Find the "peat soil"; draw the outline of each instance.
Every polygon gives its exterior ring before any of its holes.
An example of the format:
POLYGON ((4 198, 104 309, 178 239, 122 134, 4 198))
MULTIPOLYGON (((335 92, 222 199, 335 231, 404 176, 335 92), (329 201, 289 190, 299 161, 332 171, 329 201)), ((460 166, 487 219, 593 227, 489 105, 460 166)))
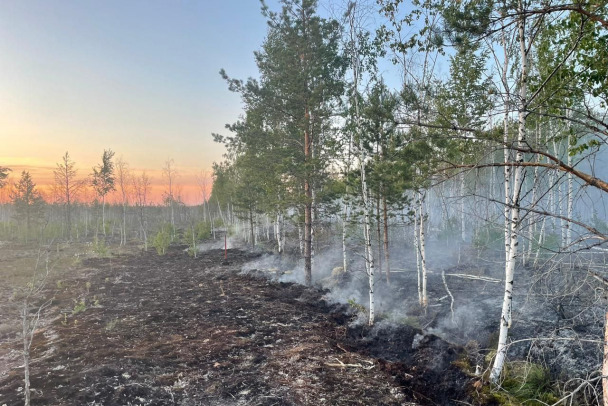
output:
MULTIPOLYGON (((380 330, 350 323, 355 317, 345 306, 328 304, 323 298, 325 291, 296 284, 276 282, 241 272, 242 265, 260 254, 229 249, 226 261, 221 250, 209 250, 192 259, 180 249, 174 248, 165 256, 147 253, 83 260, 69 279, 51 284, 47 293, 54 298, 33 341, 31 366, 32 405, 441 405, 472 404, 468 396, 472 379, 454 365, 464 357, 463 349, 409 326, 380 330)), ((23 368, 19 340, 14 336, 6 335, 0 338, 0 406, 23 404, 23 368)))

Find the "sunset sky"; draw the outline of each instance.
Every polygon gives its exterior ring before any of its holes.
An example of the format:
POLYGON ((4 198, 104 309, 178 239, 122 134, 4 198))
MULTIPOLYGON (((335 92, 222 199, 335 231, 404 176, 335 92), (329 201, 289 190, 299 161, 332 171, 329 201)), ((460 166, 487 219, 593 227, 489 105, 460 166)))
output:
MULTIPOLYGON (((77 1, 53 0, 9 0, 0 2, 0 165, 13 168, 12 179, 16 180, 24 169, 30 171, 36 183, 41 186, 52 184, 52 171, 67 150, 76 164, 82 177, 92 172, 91 168, 100 162, 103 150, 110 148, 136 171, 146 170, 160 192, 162 180, 161 170, 167 160, 173 158, 181 175, 179 181, 184 199, 191 204, 200 197, 194 176, 202 171, 210 172, 212 162, 222 160, 223 147, 212 141, 211 132, 225 132, 224 125, 235 121, 242 111, 239 96, 229 92, 218 72, 222 67, 233 77, 244 78, 257 75, 252 51, 259 49, 267 31, 258 0, 184 1, 131 0, 77 1)), ((277 9, 277 1, 266 1, 272 9, 277 9)))

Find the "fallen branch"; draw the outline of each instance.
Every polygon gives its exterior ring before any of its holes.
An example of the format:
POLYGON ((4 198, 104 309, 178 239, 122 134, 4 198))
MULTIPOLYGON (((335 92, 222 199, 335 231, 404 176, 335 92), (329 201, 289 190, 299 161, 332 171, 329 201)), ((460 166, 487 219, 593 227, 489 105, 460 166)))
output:
POLYGON ((371 365, 368 367, 366 367, 359 363, 355 364, 347 364, 343 363, 340 359, 334 358, 338 363, 325 363, 326 366, 333 367, 337 367, 344 368, 348 367, 355 368, 361 368, 367 370, 373 369, 374 367, 373 362, 372 364, 370 361, 366 361, 373 365, 371 365))
POLYGON ((337 345, 337 347, 346 353, 349 353, 349 351, 344 348, 340 345, 340 343, 335 344, 337 345))
POLYGON ((589 274, 593 277, 601 282, 606 285, 608 285, 608 280, 595 272, 591 271, 588 271, 589 274))
POLYGON ((444 275, 458 277, 466 279, 477 280, 486 281, 484 282, 498 283, 502 282, 501 280, 493 278, 480 276, 465 274, 448 273, 444 275))

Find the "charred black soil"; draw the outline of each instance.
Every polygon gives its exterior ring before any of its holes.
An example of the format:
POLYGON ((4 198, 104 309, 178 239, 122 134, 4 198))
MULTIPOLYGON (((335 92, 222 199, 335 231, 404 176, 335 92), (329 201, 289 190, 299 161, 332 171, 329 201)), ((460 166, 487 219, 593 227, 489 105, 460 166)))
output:
MULTIPOLYGON (((453 364, 464 356, 462 349, 407 326, 381 328, 372 330, 365 326, 349 327, 350 316, 344 307, 326 304, 320 290, 287 283, 279 283, 240 273, 241 266, 257 255, 230 249, 227 262, 220 250, 203 252, 196 259, 175 248, 164 256, 149 253, 85 260, 67 281, 52 285, 53 305, 44 316, 47 321, 37 333, 32 346, 32 405, 410 405, 449 405, 472 401, 466 396, 470 379, 453 364)), ((23 403, 23 368, 20 364, 18 339, 12 338, 0 343, 0 354, 12 367, 0 380, 0 405, 14 405, 23 403)))

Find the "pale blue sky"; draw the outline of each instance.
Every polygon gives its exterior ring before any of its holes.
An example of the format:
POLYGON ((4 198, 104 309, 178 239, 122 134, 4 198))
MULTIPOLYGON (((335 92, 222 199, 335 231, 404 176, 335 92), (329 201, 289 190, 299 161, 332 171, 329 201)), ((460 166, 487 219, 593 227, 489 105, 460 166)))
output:
MULTIPOLYGON (((223 148, 212 143, 211 132, 223 131, 224 124, 234 122, 241 112, 239 96, 229 92, 218 72, 223 67, 233 76, 244 78, 257 74, 252 52, 261 46, 266 32, 266 23, 257 0, 186 1, 114 0, 95 1, 87 0, 4 0, 0 5, 0 165, 17 166, 21 164, 53 167, 67 149, 85 173, 99 160, 104 148, 112 148, 136 169, 159 170, 170 156, 179 167, 208 169, 214 160, 220 160, 223 148)), ((276 1, 268 1, 270 7, 277 8, 276 1)))

